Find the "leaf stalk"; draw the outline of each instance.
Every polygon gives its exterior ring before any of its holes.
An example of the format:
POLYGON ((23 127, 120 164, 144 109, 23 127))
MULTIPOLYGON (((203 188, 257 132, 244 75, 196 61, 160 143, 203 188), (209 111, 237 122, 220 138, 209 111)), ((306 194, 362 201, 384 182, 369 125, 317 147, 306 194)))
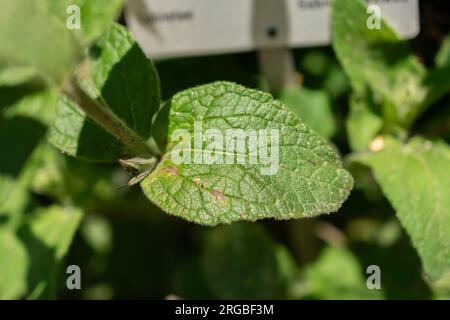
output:
POLYGON ((66 81, 63 87, 63 92, 69 96, 90 118, 118 140, 126 148, 129 155, 136 157, 147 158, 158 157, 159 151, 153 148, 140 136, 112 111, 106 106, 95 99, 92 99, 80 86, 75 78, 71 78, 70 80, 66 81))

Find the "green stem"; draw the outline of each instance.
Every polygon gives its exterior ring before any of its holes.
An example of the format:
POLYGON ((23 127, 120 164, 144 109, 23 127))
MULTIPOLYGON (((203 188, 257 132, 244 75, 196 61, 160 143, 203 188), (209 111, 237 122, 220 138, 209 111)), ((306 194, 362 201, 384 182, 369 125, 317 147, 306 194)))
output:
POLYGON ((159 152, 146 143, 146 141, 133 130, 121 119, 108 108, 96 100, 89 97, 79 85, 75 79, 72 79, 66 83, 64 92, 77 103, 82 110, 93 120, 113 136, 122 144, 126 147, 131 156, 144 158, 157 157, 159 152))

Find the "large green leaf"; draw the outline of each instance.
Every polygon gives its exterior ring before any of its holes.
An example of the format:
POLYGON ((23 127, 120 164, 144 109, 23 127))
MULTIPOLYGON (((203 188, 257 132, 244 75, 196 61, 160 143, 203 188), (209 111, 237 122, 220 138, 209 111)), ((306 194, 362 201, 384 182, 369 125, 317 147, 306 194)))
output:
POLYGON ((25 297, 32 299, 39 298, 48 299, 54 297, 56 286, 56 278, 60 262, 67 252, 80 222, 82 214, 79 210, 55 206, 47 208, 40 209, 28 216, 17 231, 8 227, 1 227, 0 232, 0 269, 0 284, 0 299, 17 299, 25 297))
POLYGON ((416 117, 425 107, 424 102, 429 91, 424 82, 426 74, 426 69, 411 52, 406 41, 401 40, 389 25, 382 21, 380 29, 368 29, 367 24, 368 17, 365 3, 360 0, 337 0, 332 2, 333 46, 341 63, 349 77, 354 88, 357 92, 361 92, 367 84, 374 92, 382 96, 389 107, 393 109, 394 117, 393 121, 408 127, 416 117))
POLYGON ((398 218, 410 236, 413 244, 417 248, 425 270, 432 280, 437 280, 450 272, 450 147, 443 142, 433 142, 420 138, 414 138, 406 145, 390 137, 386 137, 384 149, 380 152, 368 154, 359 160, 373 169, 376 179, 381 186, 383 191, 397 212, 398 218))
POLYGON ((253 165, 251 161, 256 159, 250 155, 259 147, 249 142, 244 150, 224 150, 216 150, 215 156, 223 159, 223 163, 202 164, 173 161, 171 154, 177 152, 180 141, 169 141, 166 152, 158 166, 142 183, 143 191, 151 200, 168 213, 205 225, 213 225, 241 220, 255 220, 265 218, 287 219, 313 216, 336 211, 347 197, 352 187, 353 180, 349 173, 344 170, 334 150, 319 136, 306 127, 302 122, 281 103, 268 94, 226 82, 216 82, 179 93, 170 101, 170 112, 168 116, 168 138, 182 129, 192 137, 185 141, 192 144, 186 151, 187 156, 194 151, 196 157, 200 156, 199 145, 204 151, 214 139, 206 139, 195 147, 191 140, 194 136, 194 122, 200 122, 204 132, 209 129, 215 129, 223 136, 228 129, 263 130, 274 130, 279 133, 279 141, 273 140, 267 147, 279 151, 279 165, 274 164, 272 172, 264 172, 270 165, 262 160, 253 165), (245 158, 243 163, 237 163, 239 158, 245 158), (225 164, 227 156, 233 160, 225 164))
POLYGON ((301 88, 288 89, 281 92, 279 99, 292 111, 298 115, 303 122, 320 135, 329 138, 333 136, 336 130, 336 124, 333 115, 330 100, 326 92, 318 90, 313 90, 303 87, 301 88))
POLYGON ((223 299, 273 299, 279 295, 281 286, 281 274, 277 264, 274 245, 269 235, 260 226, 248 224, 235 224, 231 226, 223 226, 210 230, 206 237, 202 261, 202 265, 207 284, 217 297, 223 299))
MULTIPOLYGON (((159 109, 159 90, 158 77, 151 61, 148 60, 126 29, 118 24, 113 24, 108 30, 98 41, 91 51, 93 57, 91 77, 83 80, 84 86, 94 98, 98 99, 109 108, 133 130, 146 140, 150 135, 152 115, 159 109)), ((117 140, 90 119, 86 115, 76 104, 66 97, 62 97, 60 101, 56 121, 50 131, 49 138, 52 143, 67 154, 83 158, 92 161, 115 161, 125 154, 124 146, 120 145, 117 140)))
POLYGON ((0 40, 1 44, 0 51, 0 68, 12 66, 29 67, 33 67, 40 72, 43 76, 56 82, 60 82, 67 74, 74 63, 79 59, 81 52, 79 45, 72 33, 66 28, 65 24, 54 17, 47 14, 38 9, 38 2, 30 0, 15 0, 13 1, 4 1, 0 13, 0 40))

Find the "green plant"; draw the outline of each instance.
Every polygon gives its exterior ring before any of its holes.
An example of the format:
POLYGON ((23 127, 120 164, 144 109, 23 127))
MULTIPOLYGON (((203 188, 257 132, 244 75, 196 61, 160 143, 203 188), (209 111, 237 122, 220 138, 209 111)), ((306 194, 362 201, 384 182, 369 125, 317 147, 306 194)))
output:
POLYGON ((398 217, 409 234, 422 259, 426 273, 435 281, 448 277, 450 268, 449 239, 450 221, 448 216, 450 212, 449 192, 450 170, 449 161, 450 149, 446 143, 415 137, 408 141, 411 127, 420 115, 450 89, 450 84, 442 77, 448 77, 450 66, 441 55, 434 70, 427 70, 410 51, 406 42, 401 40, 389 26, 384 23, 381 30, 374 32, 364 26, 365 17, 361 13, 365 7, 361 2, 344 0, 333 2, 334 48, 352 83, 354 95, 350 116, 347 123, 352 147, 356 150, 367 144, 378 134, 383 134, 381 150, 373 150, 348 156, 353 161, 358 161, 372 168, 383 191, 397 212, 398 217), (361 129, 365 134, 358 135, 361 129), (349 20, 347 14, 354 18, 349 20))
MULTIPOLYGON (((350 110, 345 122, 351 152, 344 157, 345 170, 335 145, 328 141, 340 131, 331 102, 344 93, 346 80, 338 67, 324 65, 309 72, 327 79, 320 89, 292 88, 276 93, 277 101, 270 94, 225 81, 198 86, 161 98, 159 77, 153 64, 144 54, 125 27, 112 22, 123 5, 123 0, 69 1, 43 1, 17 0, 4 3, 0 15, 0 38, 4 44, 0 49, 0 148, 2 155, 0 166, 0 227, 0 298, 53 298, 58 290, 56 275, 83 218, 87 223, 80 231, 101 259, 110 253, 109 226, 85 213, 103 206, 131 208, 133 202, 122 199, 113 182, 111 171, 119 163, 134 175, 128 185, 139 184, 146 197, 165 212, 202 225, 214 226, 239 221, 254 221, 265 218, 286 219, 304 218, 337 211, 349 195, 355 178, 355 189, 379 200, 377 190, 371 178, 370 168, 418 252, 431 285, 439 294, 447 293, 450 274, 450 149, 446 142, 413 135, 415 121, 450 90, 448 41, 436 58, 436 67, 428 71, 389 26, 383 22, 381 30, 367 30, 365 5, 359 0, 333 0, 333 48, 351 84, 350 110), (267 139, 268 148, 280 148, 277 174, 263 174, 270 162, 252 162, 249 156, 234 149, 231 162, 204 163, 202 149, 215 143, 215 139, 196 141, 198 122, 206 130, 248 130, 257 133, 275 129, 280 140, 267 139), (78 3, 85 18, 81 31, 71 31, 64 26, 66 6, 78 3), (180 144, 172 139, 179 130, 189 135, 189 143, 183 140, 191 162, 177 163, 172 158, 180 144), (47 207, 35 199, 36 194, 50 196, 55 202, 47 207), (59 155, 47 140, 64 154, 86 162, 59 155)), ((299 274, 296 262, 285 247, 274 242, 262 227, 245 224, 234 224, 207 231, 201 257, 186 258, 176 275, 174 288, 187 297, 247 298, 302 297, 334 298, 341 294, 346 298, 381 298, 381 292, 367 292, 356 258, 345 248, 328 248, 299 274), (228 254, 237 262, 230 265, 228 254), (341 279, 340 269, 348 270, 341 279), (194 285, 185 279, 196 279, 194 285)), ((182 73, 162 71, 161 77, 189 77, 182 73)), ((216 158, 227 159, 228 153, 214 148, 216 158)), ((141 206, 156 211, 148 203, 141 206)), ((245 152, 253 152, 250 143, 245 152)))

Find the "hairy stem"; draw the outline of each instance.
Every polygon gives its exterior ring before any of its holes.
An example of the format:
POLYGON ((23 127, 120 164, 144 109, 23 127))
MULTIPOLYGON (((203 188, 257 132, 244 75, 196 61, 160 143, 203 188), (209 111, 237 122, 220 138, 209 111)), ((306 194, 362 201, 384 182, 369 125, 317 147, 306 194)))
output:
POLYGON ((133 130, 121 119, 108 108, 96 100, 89 97, 79 85, 77 81, 72 78, 71 80, 66 82, 64 86, 64 93, 74 100, 87 115, 98 124, 117 139, 120 143, 124 145, 131 156, 136 157, 149 158, 158 156, 158 151, 151 148, 141 136, 140 136, 133 130))

